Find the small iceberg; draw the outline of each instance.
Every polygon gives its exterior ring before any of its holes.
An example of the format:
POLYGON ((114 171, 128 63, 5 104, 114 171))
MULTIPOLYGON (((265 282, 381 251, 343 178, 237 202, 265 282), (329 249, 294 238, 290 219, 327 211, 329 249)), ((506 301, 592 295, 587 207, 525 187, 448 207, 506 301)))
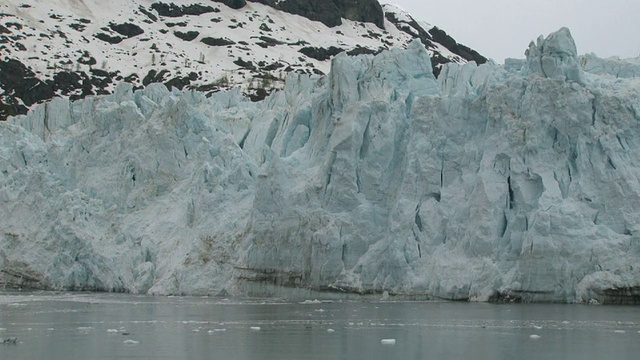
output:
POLYGON ((534 340, 540 339, 542 337, 539 335, 533 334, 529 336, 531 337, 530 338, 534 340))
POLYGON ((332 333, 336 331, 333 329, 327 329, 328 334, 329 333, 332 333))
POLYGON ((261 329, 261 327, 257 326, 253 326, 249 328, 253 331, 260 331, 261 329))
POLYGON ((5 339, 1 338, 0 339, 0 344, 17 344, 17 337, 10 337, 5 339))
POLYGON ((129 345, 139 344, 139 341, 137 341, 130 339, 128 339, 123 342, 123 343, 129 345))
POLYGON ((382 339, 381 342, 382 345, 395 345, 396 343, 396 339, 382 339))
POLYGON ((302 302, 299 302, 299 304, 319 304, 322 302, 319 300, 316 299, 312 300, 306 300, 302 302))

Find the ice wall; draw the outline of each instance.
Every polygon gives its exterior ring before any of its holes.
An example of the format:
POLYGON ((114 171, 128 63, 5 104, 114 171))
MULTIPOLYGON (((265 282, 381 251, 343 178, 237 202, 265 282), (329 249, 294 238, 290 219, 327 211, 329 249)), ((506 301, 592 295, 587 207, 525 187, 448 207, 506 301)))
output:
MULTIPOLYGON (((195 92, 169 92, 161 85, 134 92, 124 83, 114 95, 71 103, 59 99, 0 125, 0 230, 0 263, 5 281, 37 287, 123 291, 157 294, 201 294, 303 297, 310 295, 388 294, 407 297, 506 301, 637 302, 640 295, 640 158, 640 81, 628 70, 624 78, 613 77, 615 61, 601 61, 603 71, 589 72, 580 62, 569 30, 563 29, 530 46, 527 59, 504 68, 487 65, 446 65, 436 81, 427 52, 417 43, 406 51, 394 50, 375 56, 335 57, 329 77, 288 76, 286 89, 258 103, 250 103, 237 92, 217 94, 208 99, 195 92)), ((626 69, 635 67, 618 60, 626 69)))

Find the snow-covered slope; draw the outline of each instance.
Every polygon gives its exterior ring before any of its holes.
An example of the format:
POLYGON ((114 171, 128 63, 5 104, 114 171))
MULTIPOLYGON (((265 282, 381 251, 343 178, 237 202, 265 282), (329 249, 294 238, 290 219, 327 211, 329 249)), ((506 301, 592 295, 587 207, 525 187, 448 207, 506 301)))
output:
MULTIPOLYGON (((374 23, 342 19, 341 24, 332 27, 258 2, 175 0, 167 1, 145 0, 25 0, 0 3, 0 120, 12 115, 23 113, 34 104, 58 96, 66 96, 76 99, 90 95, 111 93, 118 82, 127 81, 138 87, 156 82, 164 83, 169 87, 196 89, 208 93, 237 86, 256 99, 264 98, 272 89, 282 88, 286 73, 327 74, 332 56, 343 51, 351 54, 376 53, 393 47, 405 47, 415 36, 421 39, 436 61, 436 69, 448 61, 462 63, 471 60, 481 63, 487 59, 456 42, 438 29, 431 26, 423 27, 402 11, 390 5, 384 7, 383 29, 374 23)), ((298 0, 283 2, 263 1, 277 7, 294 3, 298 0)), ((340 1, 344 5, 355 1, 340 1)), ((289 5, 286 10, 298 9, 289 5)))
POLYGON ((510 60, 508 66, 447 64, 436 80, 426 49, 416 41, 406 50, 395 49, 378 55, 334 56, 327 78, 289 73, 284 90, 252 103, 238 89, 205 97, 201 92, 170 92, 160 83, 133 92, 130 84, 119 85, 113 95, 72 102, 61 98, 0 124, 0 264, 3 282, 15 285, 61 289, 87 289, 162 294, 202 294, 304 297, 338 297, 385 293, 405 297, 510 301, 637 303, 640 297, 640 157, 640 81, 624 61, 590 60, 597 72, 585 72, 568 30, 564 29, 530 45, 527 60, 510 60))

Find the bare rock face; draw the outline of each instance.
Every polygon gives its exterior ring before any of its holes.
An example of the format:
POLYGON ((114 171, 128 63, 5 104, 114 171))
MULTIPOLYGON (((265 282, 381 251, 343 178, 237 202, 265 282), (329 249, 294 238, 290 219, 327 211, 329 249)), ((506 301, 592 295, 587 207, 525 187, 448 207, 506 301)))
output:
POLYGON ((222 3, 229 7, 233 9, 239 9, 245 6, 246 5, 246 1, 244 0, 213 0, 216 2, 222 3))
POLYGON ((333 0, 333 2, 339 10, 342 17, 350 20, 375 23, 380 28, 384 28, 384 14, 381 6, 377 0, 333 0))
POLYGON ((330 27, 338 26, 342 24, 342 18, 358 21, 375 23, 379 28, 384 28, 384 14, 381 6, 377 0, 366 0, 362 1, 352 0, 334 0, 330 1, 322 0, 287 0, 283 1, 271 0, 249 0, 251 1, 261 3, 275 8, 279 10, 306 17, 312 20, 321 22, 330 27))

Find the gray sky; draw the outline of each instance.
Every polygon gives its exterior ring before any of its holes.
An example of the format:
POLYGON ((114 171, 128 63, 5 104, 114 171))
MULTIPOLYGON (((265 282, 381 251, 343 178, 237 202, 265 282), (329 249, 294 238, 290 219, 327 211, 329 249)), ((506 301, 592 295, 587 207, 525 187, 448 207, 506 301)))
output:
POLYGON ((524 52, 530 41, 536 39, 541 34, 545 36, 563 26, 570 28, 580 54, 593 52, 602 57, 619 56, 623 58, 636 57, 640 55, 640 0, 536 0, 532 1, 510 0, 381 0, 382 3, 396 4, 408 11, 416 20, 423 20, 444 30, 459 42, 468 46, 499 63, 504 63, 504 57, 524 58, 524 52))

